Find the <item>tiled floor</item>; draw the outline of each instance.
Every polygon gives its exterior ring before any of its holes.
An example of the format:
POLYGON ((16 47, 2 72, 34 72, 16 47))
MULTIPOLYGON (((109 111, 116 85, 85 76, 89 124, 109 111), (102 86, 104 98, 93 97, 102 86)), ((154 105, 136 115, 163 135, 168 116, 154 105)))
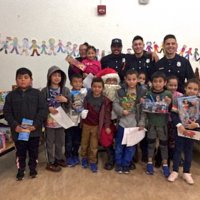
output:
POLYGON ((135 200, 139 199, 142 200, 155 200, 159 199, 166 200, 198 200, 200 197, 200 162, 199 153, 195 155, 195 159, 192 166, 192 171, 195 182, 193 186, 188 185, 180 178, 174 183, 167 182, 161 173, 160 169, 156 169, 156 172, 154 176, 149 176, 145 174, 145 165, 141 163, 136 164, 137 168, 128 175, 122 174, 118 174, 114 171, 107 171, 103 169, 104 152, 99 155, 99 171, 95 174, 91 173, 89 169, 83 169, 79 166, 72 168, 65 168, 59 173, 53 173, 45 170, 45 154, 43 150, 40 154, 38 176, 35 180, 28 177, 29 172, 27 171, 25 179, 19 183, 15 179, 16 171, 14 159, 15 159, 14 152, 12 152, 0 158, 0 200, 59 200, 63 199, 72 200, 135 200))

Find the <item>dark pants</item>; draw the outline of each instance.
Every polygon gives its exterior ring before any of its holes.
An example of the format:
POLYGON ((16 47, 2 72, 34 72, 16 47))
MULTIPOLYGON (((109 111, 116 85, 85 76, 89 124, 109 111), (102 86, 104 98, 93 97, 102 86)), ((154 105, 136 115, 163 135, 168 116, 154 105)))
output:
POLYGON ((124 133, 124 128, 120 126, 119 126, 117 131, 115 143, 115 159, 116 165, 122 166, 126 166, 126 167, 130 166, 131 160, 132 160, 135 153, 135 148, 136 150, 135 146, 126 147, 128 146, 124 145, 121 145, 124 133))
POLYGON ((114 149, 112 144, 111 146, 104 148, 106 149, 107 159, 107 163, 111 164, 112 166, 114 163, 114 156, 115 158, 114 153, 115 155, 114 149))
POLYGON ((26 166, 26 161, 27 151, 29 156, 29 160, 28 164, 31 172, 32 171, 36 169, 38 156, 39 140, 41 138, 37 137, 32 137, 34 138, 30 138, 29 141, 17 141, 15 142, 16 152, 16 160, 17 168, 21 170, 25 170, 26 166))
POLYGON ((143 159, 147 159, 148 157, 148 146, 147 133, 144 138, 140 143, 140 147, 142 152, 142 157, 143 159))
POLYGON ((65 152, 66 158, 73 157, 75 156, 78 157, 79 153, 78 153, 80 145, 81 139, 81 134, 82 128, 81 130, 80 126, 73 126, 75 127, 71 127, 65 130, 65 152))
POLYGON ((178 171, 181 158, 181 154, 183 151, 184 155, 183 172, 185 173, 189 173, 190 171, 192 159, 193 145, 194 141, 191 139, 183 137, 176 135, 175 138, 175 150, 173 160, 173 171, 179 172, 178 171))

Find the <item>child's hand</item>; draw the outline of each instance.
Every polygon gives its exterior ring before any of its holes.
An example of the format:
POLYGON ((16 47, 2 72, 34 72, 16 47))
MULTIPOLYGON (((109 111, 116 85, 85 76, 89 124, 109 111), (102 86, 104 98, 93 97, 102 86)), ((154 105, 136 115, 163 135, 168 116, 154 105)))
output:
POLYGON ((169 105, 171 102, 172 101, 171 98, 170 98, 167 96, 165 96, 164 101, 169 105))
POLYGON ((187 124, 187 128, 190 129, 194 129, 199 127, 199 124, 193 121, 188 125, 187 124))
POLYGON ((29 126, 27 129, 31 132, 36 130, 35 126, 29 126))
POLYGON ((125 110, 124 109, 122 113, 125 117, 126 116, 129 114, 129 111, 125 110))
POLYGON ((106 134, 110 134, 111 133, 111 129, 110 128, 106 128, 105 130, 106 134))
POLYGON ((144 130, 144 126, 139 126, 138 131, 143 130, 144 130))
POLYGON ((60 96, 56 96, 55 99, 59 102, 63 103, 67 103, 68 101, 68 99, 62 95, 58 95, 60 96))
POLYGON ((183 125, 182 125, 178 127, 178 132, 184 135, 185 135, 187 131, 186 130, 183 125))
POLYGON ((54 107, 49 107, 49 112, 54 115, 55 114, 59 113, 58 112, 54 107))
POLYGON ((24 130, 21 126, 17 125, 19 126, 16 126, 15 131, 16 132, 18 133, 23 131, 24 130))

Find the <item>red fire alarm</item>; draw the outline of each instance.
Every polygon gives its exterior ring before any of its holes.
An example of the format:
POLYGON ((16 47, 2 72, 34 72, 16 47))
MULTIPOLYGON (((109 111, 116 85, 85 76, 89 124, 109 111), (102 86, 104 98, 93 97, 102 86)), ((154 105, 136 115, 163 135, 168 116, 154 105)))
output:
POLYGON ((105 15, 106 13, 106 5, 98 5, 97 7, 97 11, 98 15, 105 15))

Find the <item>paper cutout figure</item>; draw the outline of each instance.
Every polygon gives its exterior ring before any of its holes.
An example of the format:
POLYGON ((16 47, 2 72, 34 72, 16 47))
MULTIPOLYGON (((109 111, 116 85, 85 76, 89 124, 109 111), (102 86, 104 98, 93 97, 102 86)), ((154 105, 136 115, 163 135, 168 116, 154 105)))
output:
POLYGON ((32 40, 32 44, 30 48, 29 47, 30 51, 32 49, 33 50, 31 55, 29 56, 34 56, 35 53, 37 56, 40 56, 39 52, 38 54, 38 49, 39 49, 41 48, 37 45, 37 41, 36 40, 32 40))
POLYGON ((71 55, 72 49, 71 45, 73 44, 69 41, 68 41, 66 45, 66 51, 67 55, 71 55))
POLYGON ((154 53, 159 53, 158 48, 159 50, 159 47, 157 43, 155 42, 153 42, 154 53))
POLYGON ((192 55, 192 48, 188 48, 190 49, 184 53, 187 53, 185 54, 185 58, 189 60, 191 55, 192 55))
POLYGON ((7 54, 8 53, 9 43, 9 41, 12 39, 10 37, 6 37, 6 40, 2 42, 3 45, 1 49, 0 47, 0 52, 4 50, 4 53, 7 54))
POLYGON ((28 50, 29 48, 29 42, 28 38, 24 38, 22 41, 22 50, 20 55, 26 54, 24 55, 28 56, 29 54, 28 50))
POLYGON ((152 42, 148 41, 147 43, 146 41, 146 49, 148 52, 152 52, 152 48, 153 50, 152 46, 152 42))
POLYGON ((187 47, 186 45, 182 45, 184 46, 182 47, 180 52, 179 55, 182 56, 183 56, 187 47))
POLYGON ((46 41, 42 41, 41 50, 40 54, 44 54, 47 55, 48 54, 47 51, 48 48, 46 44, 46 41))
POLYGON ((55 39, 54 38, 50 38, 49 41, 49 51, 48 55, 56 55, 55 48, 55 39))
POLYGON ((194 58, 196 62, 197 60, 197 63, 200 59, 199 55, 198 48, 195 48, 194 53, 194 58))
POLYGON ((77 49, 78 45, 77 44, 73 44, 73 47, 71 52, 70 55, 74 57, 78 57, 79 55, 79 50, 77 49))
POLYGON ((58 48, 57 53, 61 52, 64 53, 65 53, 64 46, 61 40, 58 41, 58 46, 57 44, 58 48))
POLYGON ((132 53, 132 49, 130 48, 127 49, 127 54, 131 54, 132 53))
POLYGON ((11 51, 9 52, 12 53, 15 51, 17 55, 18 53, 19 55, 18 46, 19 48, 18 41, 17 36, 16 38, 15 36, 13 39, 13 43, 10 44, 13 46, 13 47, 11 51))

